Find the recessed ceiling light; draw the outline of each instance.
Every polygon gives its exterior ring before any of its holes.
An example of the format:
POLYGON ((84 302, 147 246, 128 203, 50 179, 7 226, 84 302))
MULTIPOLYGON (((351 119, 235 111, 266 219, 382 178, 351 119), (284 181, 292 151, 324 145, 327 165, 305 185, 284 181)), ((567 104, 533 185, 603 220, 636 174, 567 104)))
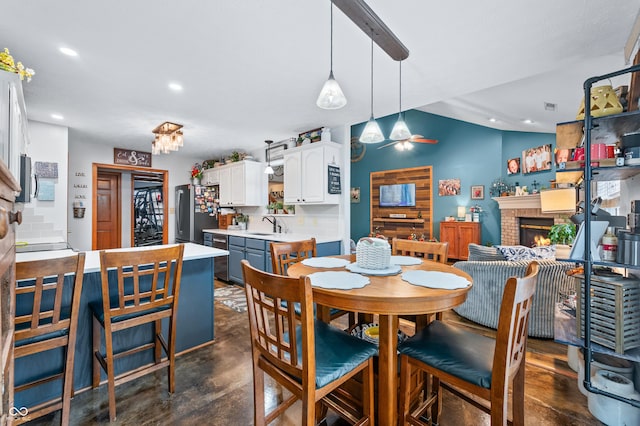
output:
POLYGON ((523 123, 528 124, 533 124, 534 122, 533 120, 529 119, 525 119, 524 118, 523 123))
POLYGON ((177 83, 169 83, 168 87, 172 90, 178 92, 178 91, 182 91, 183 89, 182 85, 181 85, 177 83))
POLYGON ((65 117, 59 114, 54 114, 56 113, 52 114, 51 113, 51 118, 58 120, 63 120, 64 118, 65 117))
POLYGON ((62 53, 68 56, 76 57, 78 54, 75 50, 65 47, 60 47, 59 50, 62 53))
POLYGON ((489 121, 493 123, 497 122, 497 119, 492 117, 488 119, 489 121))

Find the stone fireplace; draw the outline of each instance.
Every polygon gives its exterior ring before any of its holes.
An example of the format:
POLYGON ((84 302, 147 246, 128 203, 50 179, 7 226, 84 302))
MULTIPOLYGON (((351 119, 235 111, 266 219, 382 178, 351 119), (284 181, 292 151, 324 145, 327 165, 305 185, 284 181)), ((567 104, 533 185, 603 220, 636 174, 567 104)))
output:
POLYGON ((550 226, 554 224, 565 223, 569 221, 569 212, 551 213, 542 213, 540 205, 540 194, 531 194, 533 195, 519 196, 498 197, 492 198, 498 202, 501 213, 501 245, 525 245, 530 246, 530 241, 521 241, 521 222, 525 222, 528 219, 547 219, 546 223, 541 226, 550 226))

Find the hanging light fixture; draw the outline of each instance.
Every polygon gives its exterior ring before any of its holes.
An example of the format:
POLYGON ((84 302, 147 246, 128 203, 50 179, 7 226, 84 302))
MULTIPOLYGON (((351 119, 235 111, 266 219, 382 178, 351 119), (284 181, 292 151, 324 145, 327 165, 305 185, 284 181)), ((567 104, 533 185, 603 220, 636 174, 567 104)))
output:
POLYGON ((270 146, 273 142, 273 140, 265 140, 265 142, 268 146, 267 150, 266 151, 266 158, 268 163, 266 169, 265 167, 264 173, 269 175, 274 174, 274 171, 270 164, 270 146))
POLYGON ((370 118, 365 127, 359 139, 360 143, 378 143, 384 141, 384 137, 379 126, 374 117, 373 112, 374 87, 373 72, 373 34, 372 32, 371 41, 371 114, 370 118))
POLYGON ((335 79, 333 73, 333 2, 331 2, 330 35, 330 72, 328 80, 325 83, 316 101, 317 106, 323 109, 338 109, 343 107, 346 105, 347 101, 338 83, 335 79))
MULTIPOLYGON (((411 138, 411 133, 408 128, 404 120, 402 110, 402 61, 399 61, 399 111, 398 118, 394 126, 390 135, 390 139, 397 141, 405 140, 411 138)), ((399 144, 395 146, 401 146, 399 144)))
POLYGON ((182 125, 169 122, 164 122, 151 132, 155 134, 155 138, 152 144, 152 154, 157 155, 162 153, 166 154, 172 151, 176 151, 183 146, 183 133, 180 129, 184 126, 182 125))

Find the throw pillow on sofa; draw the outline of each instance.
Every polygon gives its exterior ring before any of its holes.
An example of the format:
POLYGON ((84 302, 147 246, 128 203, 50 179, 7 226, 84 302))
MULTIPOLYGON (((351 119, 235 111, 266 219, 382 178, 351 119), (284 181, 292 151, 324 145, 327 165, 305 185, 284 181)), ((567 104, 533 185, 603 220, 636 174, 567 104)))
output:
POLYGON ((468 246, 468 261, 495 261, 506 260, 505 256, 494 246, 490 247, 476 244, 471 242, 468 246))
POLYGON ((497 246, 499 252, 509 261, 531 260, 550 259, 555 259, 555 245, 535 247, 531 248, 519 245, 517 246, 497 246))

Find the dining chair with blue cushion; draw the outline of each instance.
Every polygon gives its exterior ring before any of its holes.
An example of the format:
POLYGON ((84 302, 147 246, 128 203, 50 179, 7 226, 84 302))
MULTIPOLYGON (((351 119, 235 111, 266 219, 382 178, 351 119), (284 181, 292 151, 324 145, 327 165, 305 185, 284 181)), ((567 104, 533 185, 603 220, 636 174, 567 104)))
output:
MULTIPOLYGON (((317 256, 317 247, 315 237, 310 239, 291 242, 271 242, 270 248, 272 263, 272 269, 275 274, 283 275, 287 275, 288 267, 293 264, 317 256)), ((348 315, 348 323, 349 327, 355 326, 356 313, 334 308, 329 308, 329 320, 332 321, 345 315, 348 315)), ((299 315, 299 307, 296 306, 296 309, 299 315)))
MULTIPOLYGON (((89 303, 93 318, 93 388, 99 387, 101 379, 101 369, 106 372, 109 400, 109 417, 112 422, 116 420, 115 386, 135 379, 141 376, 164 368, 168 369, 168 392, 173 393, 175 389, 175 339, 178 301, 180 286, 184 245, 180 244, 168 247, 127 250, 100 251, 100 259, 102 290, 102 300, 94 301, 89 303), (120 342, 122 347, 114 348, 118 332, 151 323, 153 330, 152 340, 120 342), (119 371, 117 376, 114 368, 115 360, 153 350, 153 355, 148 362, 144 359, 127 371, 119 371), (162 319, 168 321, 167 340, 162 333, 162 319), (101 331, 104 330, 104 355, 101 349, 101 331)), ((130 359, 132 364, 138 361, 130 359)))
POLYGON ((528 322, 539 269, 538 262, 531 261, 523 278, 512 277, 508 279, 503 294, 500 311, 500 318, 495 339, 481 335, 439 320, 434 321, 414 336, 399 345, 398 349, 401 354, 400 407, 402 414, 402 424, 428 425, 422 420, 429 409, 431 424, 437 424, 442 406, 442 388, 490 414, 492 425, 506 425, 508 421, 508 393, 510 382, 512 387, 512 422, 516 425, 524 425, 524 380, 528 322), (410 409, 410 376, 415 368, 432 376, 432 389, 430 395, 425 395, 423 403, 415 409, 410 409), (469 395, 474 395, 484 401, 479 401, 469 395))
POLYGON ((20 417, 12 420, 13 425, 21 424, 61 409, 61 425, 69 425, 70 403, 73 396, 73 377, 78 318, 83 280, 85 257, 84 252, 75 255, 52 259, 16 262, 16 294, 17 310, 15 318, 14 345, 14 355, 16 359, 47 351, 47 359, 54 363, 56 358, 53 350, 62 350, 62 366, 61 371, 52 366, 52 371, 34 371, 34 363, 29 370, 34 375, 34 379, 15 384, 14 391, 18 392, 56 380, 61 381, 60 397, 27 408, 26 413, 20 417), (31 308, 22 310, 27 306, 31 308))
POLYGON ((311 282, 308 277, 293 278, 261 271, 251 266, 248 261, 243 260, 242 265, 249 316, 252 352, 254 387, 254 424, 258 426, 269 424, 299 399, 302 405, 301 416, 297 424, 314 426, 328 407, 353 424, 364 425, 374 423, 374 389, 373 356, 377 354, 377 347, 373 344, 357 338, 314 318, 311 282), (274 409, 265 414, 265 402, 265 373, 293 394, 284 401, 277 401, 274 409), (291 308, 296 302, 300 307, 300 316, 291 308))

